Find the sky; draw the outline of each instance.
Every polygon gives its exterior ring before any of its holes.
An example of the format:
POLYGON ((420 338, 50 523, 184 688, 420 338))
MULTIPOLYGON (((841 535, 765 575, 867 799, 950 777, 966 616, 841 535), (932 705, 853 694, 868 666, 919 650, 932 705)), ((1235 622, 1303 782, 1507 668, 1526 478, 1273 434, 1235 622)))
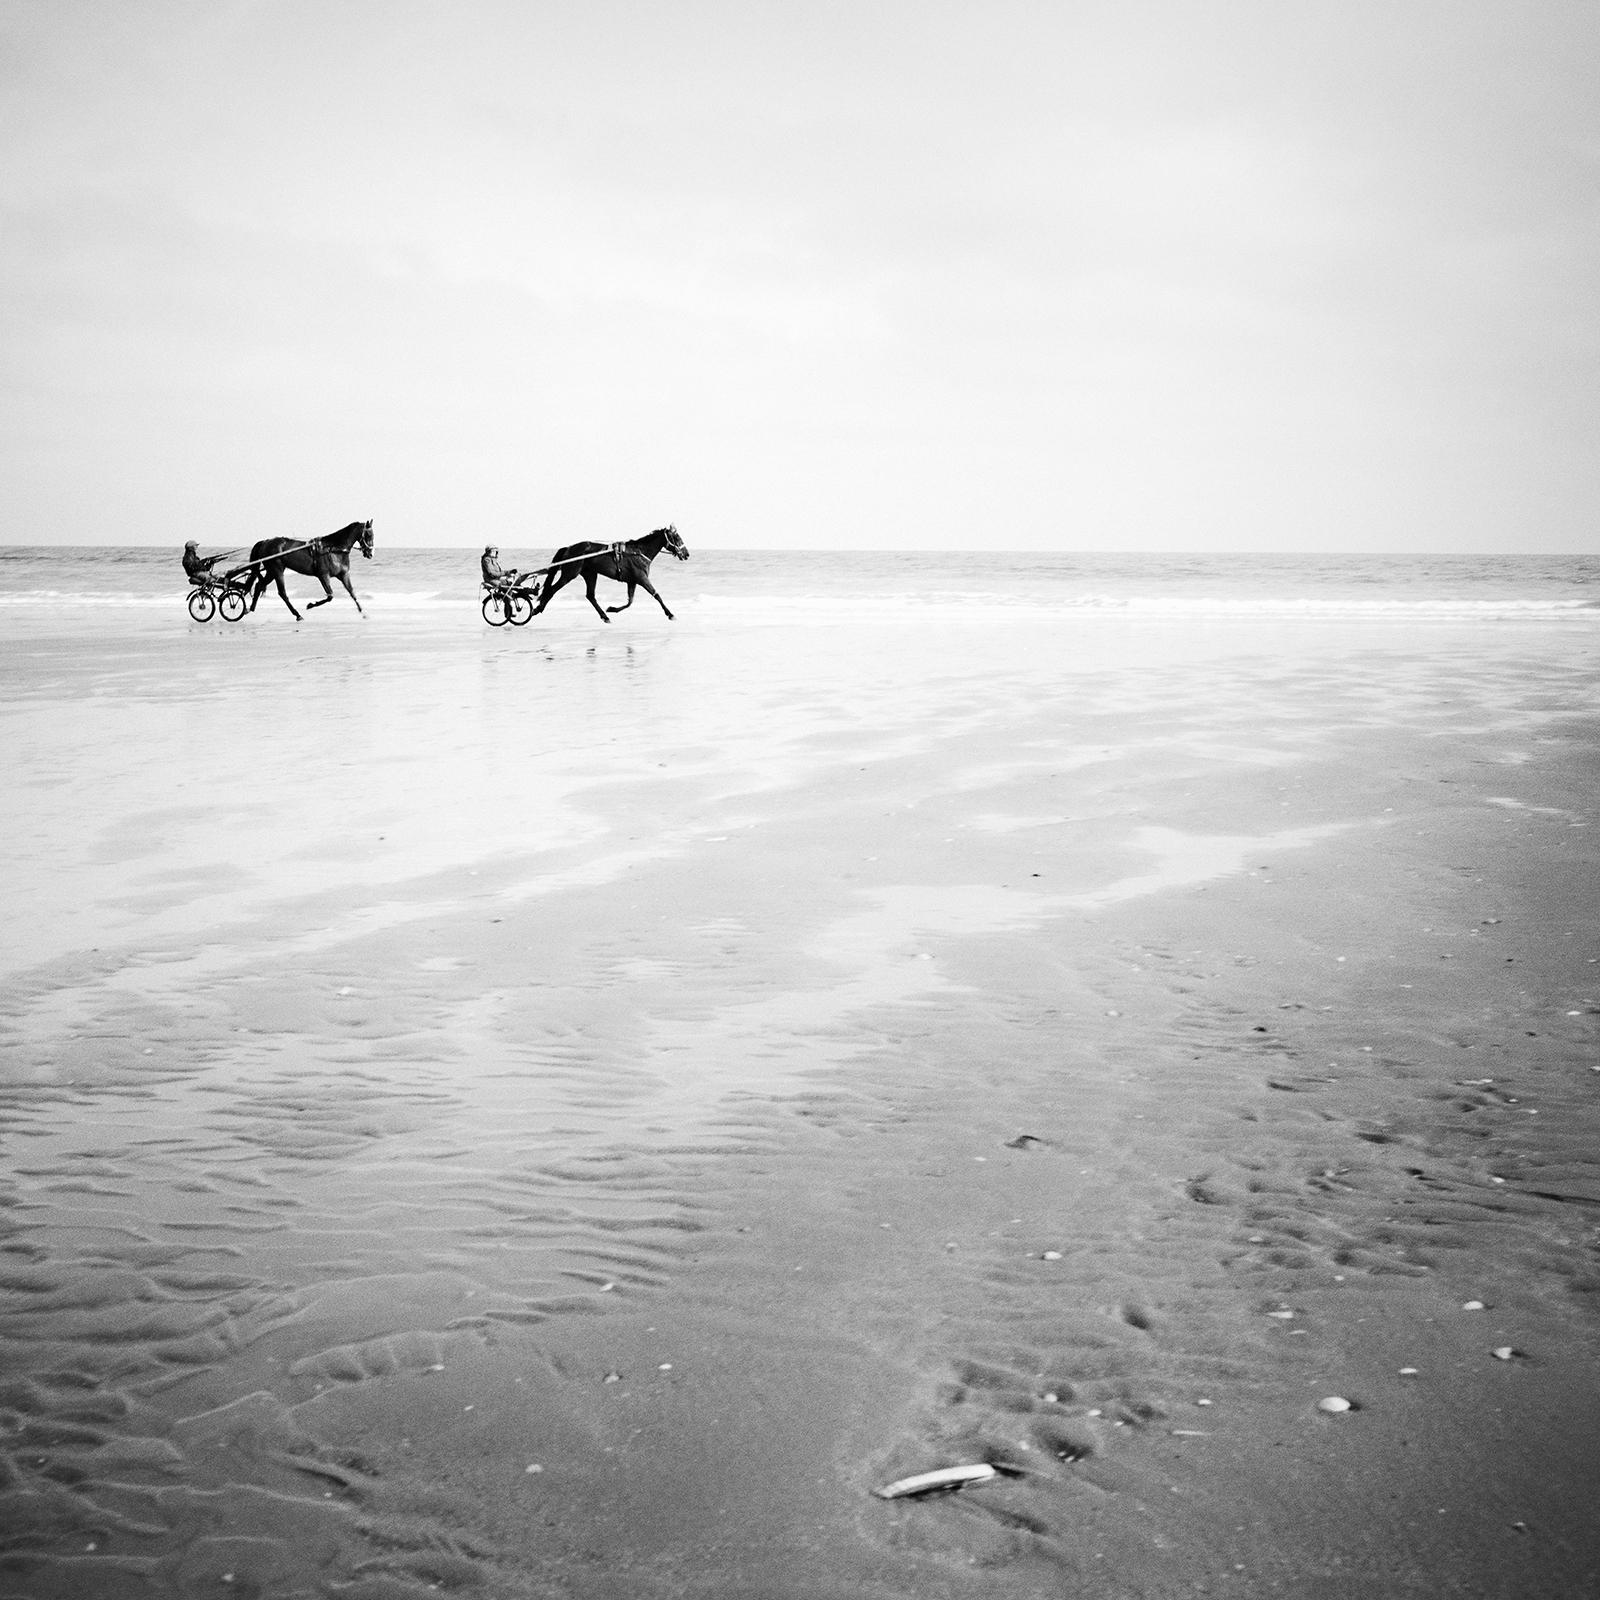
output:
POLYGON ((373 519, 380 544, 540 547, 676 524, 692 544, 735 549, 1600 551, 1600 4, 1593 0, 809 0, 625 4, 604 0, 0 0, 0 543, 241 543, 373 519))

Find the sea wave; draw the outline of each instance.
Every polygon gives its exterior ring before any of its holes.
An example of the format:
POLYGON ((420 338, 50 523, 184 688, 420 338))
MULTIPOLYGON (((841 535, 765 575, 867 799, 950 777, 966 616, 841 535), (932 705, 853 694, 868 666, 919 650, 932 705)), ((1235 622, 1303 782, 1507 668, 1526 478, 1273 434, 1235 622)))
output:
POLYGON ((1320 596, 1172 596, 1088 594, 1039 598, 983 593, 964 595, 902 593, 867 596, 709 595, 698 598, 697 609, 742 620, 847 621, 870 616, 880 619, 903 613, 937 611, 947 620, 1001 613, 1009 617, 1045 619, 1089 614, 1144 619, 1456 621, 1600 619, 1600 602, 1574 599, 1471 599, 1432 597, 1411 600, 1320 596))
MULTIPOLYGON (((965 592, 903 590, 849 595, 793 592, 709 593, 673 597, 678 612, 730 623, 811 625, 872 619, 880 623, 937 614, 943 623, 975 622, 997 616, 1015 621, 1100 616, 1132 620, 1333 621, 1415 622, 1563 621, 1592 622, 1600 618, 1600 600, 1567 596, 1467 598, 1435 595, 1409 598, 1343 595, 1248 595, 1068 593, 1030 596, 991 591, 965 592)), ((188 591, 90 590, 40 587, 0 591, 0 612, 122 610, 183 612, 188 591)), ((360 590, 361 604, 375 613, 457 613, 476 620, 480 592, 430 588, 360 590)))
MULTIPOLYGON (((0 608, 93 608, 108 607, 128 609, 184 608, 188 591, 103 591, 37 589, 0 592, 0 608)), ((466 596, 453 596, 434 591, 412 593, 360 590, 362 605, 377 605, 384 609, 458 609, 469 603, 466 596)), ((303 605, 312 603, 306 594, 297 592, 294 597, 303 605)), ((342 599, 336 590, 335 599, 342 599)))

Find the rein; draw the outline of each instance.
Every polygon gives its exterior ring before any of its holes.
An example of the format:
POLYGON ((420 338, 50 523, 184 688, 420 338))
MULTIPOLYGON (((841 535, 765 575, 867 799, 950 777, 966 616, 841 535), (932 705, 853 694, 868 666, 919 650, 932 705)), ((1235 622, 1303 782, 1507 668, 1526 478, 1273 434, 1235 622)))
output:
MULTIPOLYGON (((299 550, 324 548, 328 542, 326 538, 315 538, 292 545, 271 555, 251 560, 232 570, 238 572, 282 558, 299 550)), ((355 540, 343 553, 348 557, 351 551, 360 546, 360 540, 355 540)))
POLYGON ((612 544, 609 548, 593 551, 539 568, 527 569, 520 574, 521 577, 537 577, 556 571, 563 567, 597 559, 608 554, 619 561, 625 553, 636 552, 636 547, 633 541, 625 541, 612 544))
MULTIPOLYGON (((528 569, 521 573, 520 577, 537 577, 556 571, 563 567, 597 559, 608 555, 619 561, 629 554, 645 555, 641 548, 643 540, 614 542, 608 547, 538 568, 528 569)), ((644 556, 647 564, 655 558, 644 556)))
POLYGON ((240 571, 275 560, 301 549, 309 548, 319 542, 315 540, 308 540, 289 547, 272 555, 251 560, 234 569, 235 573, 240 571))

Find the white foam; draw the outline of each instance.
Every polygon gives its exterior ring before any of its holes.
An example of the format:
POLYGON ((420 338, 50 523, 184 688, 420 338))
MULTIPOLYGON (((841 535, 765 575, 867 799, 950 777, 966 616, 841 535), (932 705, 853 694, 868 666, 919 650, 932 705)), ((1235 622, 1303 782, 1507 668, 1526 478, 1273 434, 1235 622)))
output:
POLYGON ((1397 622, 1527 620, 1600 621, 1600 605, 1573 599, 1462 599, 1438 597, 1410 600, 1343 597, 1261 596, 1254 597, 1079 594, 1039 598, 991 594, 962 595, 904 592, 857 596, 754 594, 738 596, 706 595, 693 602, 694 608, 717 619, 752 624, 826 625, 870 618, 882 624, 938 617, 941 624, 1063 619, 1090 614, 1134 620, 1355 621, 1397 622))

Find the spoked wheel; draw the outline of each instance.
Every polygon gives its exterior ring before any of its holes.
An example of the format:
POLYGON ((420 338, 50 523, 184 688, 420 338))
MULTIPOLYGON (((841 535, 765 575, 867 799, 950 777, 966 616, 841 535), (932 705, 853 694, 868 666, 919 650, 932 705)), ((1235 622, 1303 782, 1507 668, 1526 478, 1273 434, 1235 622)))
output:
POLYGON ((248 612, 248 602, 245 591, 231 586, 224 589, 220 598, 220 610, 223 618, 230 622, 237 622, 248 612))
POLYGON ((511 618, 511 610, 504 597, 500 593, 492 592, 485 595, 482 604, 482 610, 485 621, 495 627, 503 627, 511 618))
POLYGON ((510 598, 510 621, 517 626, 527 625, 533 615, 533 603, 525 592, 517 591, 510 598))
POLYGON ((212 596, 207 590, 197 588, 190 595, 187 602, 190 615, 198 622, 206 622, 212 618, 216 610, 216 604, 212 596))

